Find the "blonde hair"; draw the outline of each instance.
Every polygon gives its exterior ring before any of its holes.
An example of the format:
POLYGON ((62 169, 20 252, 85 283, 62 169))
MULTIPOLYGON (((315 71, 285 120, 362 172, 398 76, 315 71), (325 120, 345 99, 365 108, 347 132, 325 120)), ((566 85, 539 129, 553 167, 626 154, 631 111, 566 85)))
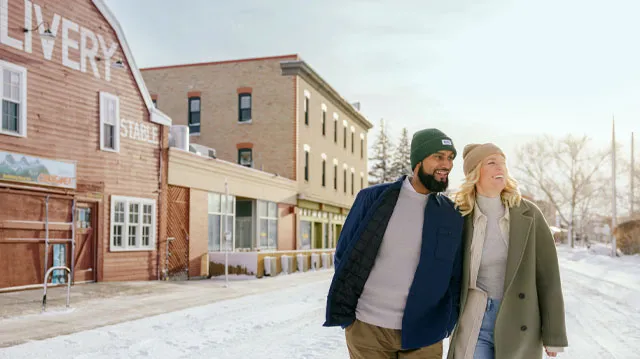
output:
MULTIPOLYGON (((464 217, 473 212, 475 206, 477 193, 476 186, 480 178, 480 171, 482 164, 481 162, 471 171, 467 175, 459 191, 454 196, 455 205, 464 217)), ((509 175, 508 171, 505 171, 506 179, 506 185, 501 194, 501 199, 504 205, 508 208, 519 206, 521 202, 522 198, 517 181, 509 175)))

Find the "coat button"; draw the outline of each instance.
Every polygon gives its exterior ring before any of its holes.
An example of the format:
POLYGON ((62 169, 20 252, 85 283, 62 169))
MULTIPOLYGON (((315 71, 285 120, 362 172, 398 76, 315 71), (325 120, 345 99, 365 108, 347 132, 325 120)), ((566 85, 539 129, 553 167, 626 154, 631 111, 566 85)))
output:
POLYGON ((521 299, 524 299, 525 298, 525 294, 523 293, 519 293, 518 297, 521 299))
POLYGON ((527 330, 527 326, 525 325, 524 325, 520 327, 521 331, 526 331, 527 330))

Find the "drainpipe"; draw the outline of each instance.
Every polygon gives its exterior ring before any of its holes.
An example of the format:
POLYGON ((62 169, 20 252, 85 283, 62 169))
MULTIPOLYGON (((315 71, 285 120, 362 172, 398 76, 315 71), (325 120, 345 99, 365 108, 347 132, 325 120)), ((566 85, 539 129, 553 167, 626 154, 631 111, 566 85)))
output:
MULTIPOLYGON (((157 125, 160 126, 159 137, 159 166, 158 187, 159 185, 158 194, 158 205, 156 214, 157 218, 158 234, 160 234, 161 230, 161 223, 163 205, 162 198, 163 190, 162 192, 163 178, 163 137, 164 139, 163 133, 164 129, 163 125, 157 125)), ((156 262, 157 274, 157 280, 161 280, 160 275, 160 240, 159 235, 156 236, 157 256, 156 262)))

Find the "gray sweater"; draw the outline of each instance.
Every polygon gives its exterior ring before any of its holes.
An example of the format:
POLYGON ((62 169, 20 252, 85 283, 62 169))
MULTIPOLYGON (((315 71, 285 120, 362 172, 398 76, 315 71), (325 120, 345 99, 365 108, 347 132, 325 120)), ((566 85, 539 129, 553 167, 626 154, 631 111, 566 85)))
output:
POLYGON ((374 265, 359 299, 356 310, 356 318, 363 322, 380 327, 391 329, 401 329, 407 297, 420 259, 424 213, 427 203, 427 196, 416 192, 407 177, 404 182, 395 207, 386 230, 374 265))
POLYGON ((501 299, 503 295, 508 249, 508 238, 504 238, 499 225, 500 220, 505 214, 505 207, 501 201, 500 197, 491 198, 477 195, 477 204, 480 210, 487 218, 487 226, 485 232, 485 238, 477 281, 477 287, 487 292, 490 298, 501 299))

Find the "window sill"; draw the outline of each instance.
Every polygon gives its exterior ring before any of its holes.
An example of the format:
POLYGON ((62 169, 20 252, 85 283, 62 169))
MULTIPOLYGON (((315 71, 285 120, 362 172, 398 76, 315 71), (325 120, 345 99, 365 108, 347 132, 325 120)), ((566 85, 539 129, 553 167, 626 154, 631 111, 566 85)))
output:
POLYGON ((242 125, 245 124, 252 124, 252 119, 248 119, 250 120, 238 121, 238 124, 242 125))
POLYGON ((105 148, 101 148, 101 151, 105 152, 118 153, 120 152, 119 149, 113 149, 105 148))
POLYGON ((135 248, 131 249, 127 248, 114 248, 112 247, 108 250, 111 252, 148 252, 155 251, 155 248, 150 248, 152 247, 146 248, 135 248))
POLYGON ((198 132, 199 133, 190 133, 189 136, 199 136, 202 134, 198 132))
POLYGON ((17 133, 10 132, 0 131, 0 135, 13 136, 11 137, 26 138, 27 136, 25 134, 17 133))

